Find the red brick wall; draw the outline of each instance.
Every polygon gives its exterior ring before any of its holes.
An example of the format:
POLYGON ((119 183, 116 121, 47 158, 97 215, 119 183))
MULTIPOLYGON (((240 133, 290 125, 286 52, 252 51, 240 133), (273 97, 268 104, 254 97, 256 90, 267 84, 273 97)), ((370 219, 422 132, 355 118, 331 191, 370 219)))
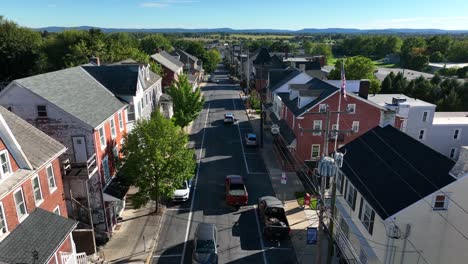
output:
MULTIPOLYGON (((19 167, 16 161, 10 153, 9 151, 9 158, 12 170, 14 172, 19 169, 19 167)), ((2 139, 0 139, 0 151, 5 150, 6 148, 6 147, 2 139)))
POLYGON ((396 116, 395 118, 395 122, 394 127, 400 130, 401 130, 401 127, 404 120, 404 118, 396 116))
MULTIPOLYGON (((43 200, 39 205, 40 208, 52 212, 58 205, 62 216, 67 217, 67 213, 65 203, 63 199, 63 186, 59 160, 55 159, 52 163, 55 177, 56 189, 51 193, 49 189, 46 170, 46 166, 39 170, 37 174, 40 181, 41 189, 43 200)), ((5 212, 8 230, 11 232, 19 223, 16 210, 13 193, 21 187, 17 187, 1 199, 5 212)), ((36 207, 32 187, 32 179, 36 174, 32 174, 21 186, 28 213, 31 213, 36 207)))
POLYGON ((98 165, 99 170, 101 174, 101 181, 104 185, 105 181, 104 174, 102 165, 102 161, 107 154, 108 157, 110 174, 113 175, 116 173, 114 162, 113 151, 112 151, 114 146, 117 145, 120 152, 121 146, 121 142, 126 132, 126 122, 124 117, 124 128, 121 132, 119 128, 118 117, 118 111, 113 115, 116 131, 116 137, 112 140, 111 131, 110 118, 104 123, 104 127, 107 145, 105 149, 101 149, 99 134, 99 131, 97 130, 94 132, 96 152, 96 161, 98 165))
MULTIPOLYGON (((351 130, 353 121, 359 121, 359 132, 346 135, 345 134, 343 143, 338 141, 337 146, 348 143, 379 124, 381 114, 381 110, 378 108, 353 97, 348 96, 346 100, 342 99, 341 106, 341 112, 346 109, 348 104, 356 104, 356 114, 341 114, 339 126, 340 130, 351 130)), ((319 136, 312 135, 312 132, 303 132, 302 137, 298 124, 300 124, 303 129, 312 129, 314 120, 322 120, 322 129, 324 129, 326 124, 325 119, 326 115, 315 114, 311 115, 305 114, 302 120, 296 119, 295 122, 295 129, 294 129, 297 141, 297 155, 303 160, 309 160, 311 157, 311 148, 312 144, 320 144, 320 153, 323 153, 324 133, 319 136)), ((328 104, 333 112, 338 110, 338 100, 339 93, 337 93, 320 103, 323 104, 328 104)), ((332 114, 330 122, 330 130, 332 125, 336 123, 337 114, 332 114)), ((288 125, 292 128, 293 123, 291 118, 292 114, 288 108, 288 125)), ((331 153, 334 149, 334 141, 329 141, 329 148, 328 152, 331 153)), ((310 112, 319 112, 319 104, 310 110, 310 112)))
POLYGON ((163 71, 163 75, 162 84, 163 87, 170 86, 175 79, 176 75, 174 72, 167 68, 163 66, 162 67, 163 71))

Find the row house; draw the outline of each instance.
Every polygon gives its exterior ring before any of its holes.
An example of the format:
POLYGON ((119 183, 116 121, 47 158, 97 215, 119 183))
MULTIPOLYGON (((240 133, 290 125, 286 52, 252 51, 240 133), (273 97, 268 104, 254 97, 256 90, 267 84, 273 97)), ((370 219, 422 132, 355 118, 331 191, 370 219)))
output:
POLYGON ((376 126, 394 123, 394 114, 387 109, 366 99, 368 95, 370 81, 366 80, 361 81, 360 90, 355 94, 351 91, 347 91, 347 97, 341 100, 340 110, 348 113, 342 113, 338 122, 338 115, 332 112, 338 110, 339 97, 343 96, 339 88, 317 78, 313 78, 307 82, 293 83, 288 81, 272 93, 273 98, 272 111, 274 116, 279 120, 280 132, 284 140, 283 144, 302 162, 311 163, 312 167, 316 160, 323 154, 328 154, 334 151, 336 142, 338 147, 347 143, 376 126), (329 134, 325 134, 326 126, 326 112, 327 106, 332 113, 330 119, 329 134), (337 133, 332 130, 348 130, 348 133, 337 133), (324 140, 329 142, 328 149, 324 149, 324 140))
POLYGON ((0 245, 0 263, 52 263, 56 264, 75 263, 87 263, 85 253, 77 254, 73 238, 73 232, 77 226, 77 222, 67 218, 67 209, 65 204, 61 170, 59 158, 67 150, 64 146, 41 131, 4 108, 0 106, 0 245))
POLYGON ((252 62, 253 68, 253 73, 255 85, 255 89, 259 92, 263 92, 267 85, 270 70, 279 69, 286 69, 287 67, 282 61, 281 59, 276 56, 270 56, 267 48, 261 48, 255 58, 252 62))
POLYGON ((461 147, 468 145, 468 117, 466 112, 436 112, 436 105, 401 94, 377 94, 369 96, 369 100, 386 108, 395 111, 397 122, 395 126, 412 137, 418 140, 444 155, 452 159, 457 160, 461 147))
POLYGON ((158 49, 156 53, 150 56, 151 60, 152 60, 161 65, 163 70, 162 83, 163 88, 165 89, 170 86, 173 82, 178 80, 178 76, 183 73, 184 64, 175 57, 163 50, 158 49))
POLYGON ((78 66, 66 69, 33 76, 12 81, 0 94, 0 104, 13 112, 67 147, 67 151, 62 155, 65 197, 70 218, 77 219, 96 230, 96 239, 107 239, 116 223, 119 212, 124 208, 124 193, 119 198, 105 194, 112 191, 113 181, 117 173, 116 163, 127 128, 127 104, 106 88, 106 83, 101 83, 90 74, 85 67, 78 66), (92 213, 92 218, 89 218, 89 209, 92 213))
POLYGON ((338 151, 345 152, 343 164, 336 177, 336 197, 334 238, 341 254, 349 263, 448 263, 462 263, 468 256, 466 234, 468 234, 466 206, 468 202, 466 191, 468 187, 468 148, 464 146, 458 162, 454 161, 425 145, 418 140, 390 125, 383 127, 377 126, 344 146, 338 151))
POLYGON ((175 48, 170 54, 178 60, 184 64, 183 69, 184 73, 188 76, 189 83, 191 84, 193 91, 198 87, 200 82, 202 82, 203 78, 204 71, 202 67, 202 60, 200 60, 196 57, 190 54, 179 48, 175 48))
POLYGON ((130 132, 138 119, 144 119, 148 120, 151 116, 151 113, 157 108, 160 103, 160 98, 162 94, 162 78, 158 75, 154 73, 149 69, 150 65, 141 65, 134 63, 124 63, 119 65, 99 66, 82 66, 82 68, 116 97, 128 104, 127 114, 125 118, 126 122, 127 132, 130 132))

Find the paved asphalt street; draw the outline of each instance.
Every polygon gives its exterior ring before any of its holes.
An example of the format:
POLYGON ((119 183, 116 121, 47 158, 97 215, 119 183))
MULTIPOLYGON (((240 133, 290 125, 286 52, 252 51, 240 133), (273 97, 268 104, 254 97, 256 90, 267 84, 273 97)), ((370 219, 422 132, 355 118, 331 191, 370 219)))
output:
POLYGON ((193 125, 192 130, 193 134, 190 139, 195 143, 197 156, 200 160, 198 168, 197 179, 192 183, 196 185, 192 192, 190 201, 179 204, 171 204, 167 209, 154 253, 153 263, 191 263, 192 241, 196 227, 200 222, 215 223, 218 229, 218 246, 219 263, 295 263, 295 256, 290 242, 286 241, 279 244, 267 241, 261 236, 260 227, 255 209, 256 202, 259 197, 266 195, 275 195, 268 174, 261 156, 256 148, 246 148, 242 145, 244 135, 252 131, 242 103, 239 97, 239 86, 229 84, 226 73, 219 68, 215 77, 220 80, 219 84, 209 84, 202 88, 206 101, 204 109, 193 125), (249 204, 240 208, 228 207, 225 202, 224 183, 225 175, 236 174, 244 176, 249 194, 249 204), (233 112, 238 121, 236 125, 224 125, 223 120, 225 112, 233 112))

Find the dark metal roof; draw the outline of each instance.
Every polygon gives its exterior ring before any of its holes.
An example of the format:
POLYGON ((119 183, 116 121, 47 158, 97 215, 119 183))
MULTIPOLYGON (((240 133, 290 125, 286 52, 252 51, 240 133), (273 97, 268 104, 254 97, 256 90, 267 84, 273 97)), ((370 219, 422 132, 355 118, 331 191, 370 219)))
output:
MULTIPOLYGON (((109 183, 109 184, 104 191, 104 193, 112 196, 121 200, 124 198, 127 193, 129 189, 130 185, 126 180, 124 180, 126 179, 119 174, 117 176, 112 179, 111 183, 109 183)), ((122 171, 124 170, 119 170, 122 171)))
POLYGON ((279 122, 280 133, 282 137, 287 143, 289 146, 296 138, 296 137, 293 130, 292 130, 284 119, 281 119, 279 122))
POLYGON ((70 233, 75 229, 77 222, 42 209, 36 208, 32 213, 9 234, 0 244, 0 261, 8 263, 47 263, 70 233), (36 250, 38 253, 38 259, 34 262, 32 254, 36 250))
POLYGON ((301 73, 298 69, 292 68, 288 68, 290 69, 275 69, 269 70, 269 89, 270 91, 274 91, 276 90, 287 82, 295 77, 301 73))
POLYGON ((385 128, 376 127, 342 147, 340 152, 346 151, 343 167, 341 169, 349 180, 383 220, 391 216, 445 186, 455 181, 454 177, 450 176, 449 173, 455 162, 388 124, 385 128))
POLYGON ((267 48, 264 47, 260 49, 258 54, 253 62, 254 65, 263 65, 267 64, 271 61, 271 57, 269 53, 267 48))
POLYGON ((304 106, 304 107, 298 109, 298 97, 292 100, 289 99, 289 93, 278 93, 284 104, 290 109, 293 114, 297 117, 308 111, 311 108, 321 101, 339 90, 340 89, 319 79, 315 78, 306 83, 308 86, 301 85, 300 89, 306 89, 309 91, 317 91, 317 98, 304 106))

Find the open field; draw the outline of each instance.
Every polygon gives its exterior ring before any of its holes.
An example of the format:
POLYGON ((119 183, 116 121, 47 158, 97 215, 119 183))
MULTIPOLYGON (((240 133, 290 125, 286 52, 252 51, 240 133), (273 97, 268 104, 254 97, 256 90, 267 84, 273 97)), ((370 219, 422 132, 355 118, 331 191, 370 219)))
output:
POLYGON ((261 40, 259 39, 282 40, 286 40, 291 39, 295 37, 294 35, 277 35, 269 34, 265 35, 261 34, 260 35, 248 34, 230 34, 222 36, 221 34, 210 34, 202 37, 186 37, 183 39, 187 40, 198 41, 205 41, 218 40, 222 41, 224 36, 224 40, 242 39, 261 40))

